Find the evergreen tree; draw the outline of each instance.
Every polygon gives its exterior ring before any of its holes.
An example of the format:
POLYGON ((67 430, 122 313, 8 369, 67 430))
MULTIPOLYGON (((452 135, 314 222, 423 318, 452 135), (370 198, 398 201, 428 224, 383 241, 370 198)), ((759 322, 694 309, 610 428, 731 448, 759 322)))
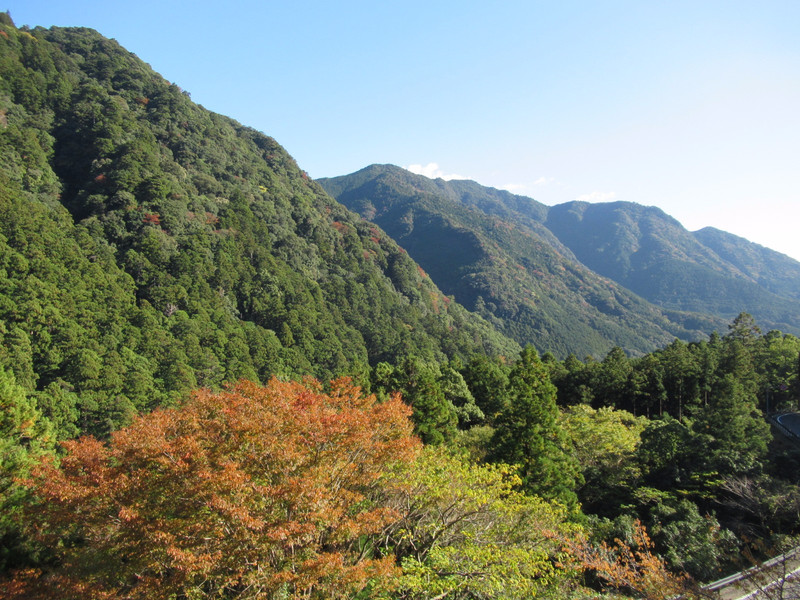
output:
POLYGON ((663 382, 665 387, 667 399, 667 411, 678 419, 682 420, 687 407, 693 407, 698 401, 697 377, 698 365, 695 364, 695 357, 686 343, 676 339, 674 342, 659 352, 659 361, 663 365, 665 374, 663 382))
POLYGON ((623 350, 619 347, 613 347, 600 364, 594 402, 597 407, 609 407, 618 408, 627 405, 626 390, 629 377, 632 371, 631 365, 623 350))
MULTIPOLYGON (((404 401, 413 408, 412 419, 415 425, 415 433, 427 444, 439 444, 452 441, 456 434, 458 421, 457 409, 445 395, 442 385, 442 377, 438 365, 426 362, 414 356, 405 356, 397 367, 384 363, 379 363, 373 371, 372 390, 380 396, 387 397, 396 392, 400 393, 404 401)), ((468 393, 464 385, 461 390, 462 394, 468 393)))
POLYGON ((580 477, 578 464, 569 451, 569 441, 559 423, 559 412, 555 402, 556 388, 550 381, 547 369, 532 346, 527 346, 521 353, 509 376, 509 403, 497 419, 488 459, 492 462, 506 462, 518 466, 524 489, 530 493, 561 501, 573 510, 577 510, 577 498, 575 488, 580 477))
POLYGON ((770 428, 755 404, 755 398, 747 393, 745 387, 731 374, 725 376, 713 392, 709 405, 702 410, 694 422, 695 431, 707 435, 709 440, 707 458, 714 469, 724 475, 753 473, 760 470, 767 451, 767 446, 771 438, 770 428))
POLYGON ((465 429, 484 421, 485 417, 484 413, 476 403, 475 399, 460 371, 462 366, 459 360, 455 360, 450 363, 440 365, 440 374, 439 383, 445 398, 449 404, 453 406, 457 416, 459 429, 465 429))
POLYGON ((482 354, 473 356, 469 362, 462 370, 462 375, 474 398, 477 405, 483 413, 488 424, 493 424, 497 416, 506 408, 508 401, 507 395, 508 391, 508 368, 499 361, 482 354))

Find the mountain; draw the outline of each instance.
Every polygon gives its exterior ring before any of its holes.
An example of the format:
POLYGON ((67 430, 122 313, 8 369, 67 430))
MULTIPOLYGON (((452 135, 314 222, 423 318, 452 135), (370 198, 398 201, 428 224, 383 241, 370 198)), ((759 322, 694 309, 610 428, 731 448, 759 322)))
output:
POLYGON ((765 289, 780 296, 800 300, 800 262, 780 253, 732 234, 711 227, 707 227, 693 233, 694 237, 705 246, 713 251, 720 257, 736 267, 740 272, 765 289))
POLYGON ((322 186, 346 206, 378 224, 407 250, 445 293, 490 319, 502 331, 522 344, 533 343, 542 351, 552 351, 555 355, 604 356, 614 345, 638 355, 669 343, 676 337, 690 339, 700 336, 700 330, 722 325, 713 318, 675 313, 671 316, 609 279, 598 275, 579 262, 572 250, 545 226, 549 208, 530 199, 480 186, 472 182, 432 180, 390 165, 374 165, 347 176, 318 180, 322 186))
POLYGON ((601 203, 572 202, 550 207, 531 199, 466 181, 431 180, 388 165, 374 165, 350 175, 319 181, 331 194, 352 209, 382 226, 426 269, 445 292, 496 321, 497 327, 521 343, 533 343, 545 351, 602 354, 609 344, 621 346, 631 353, 652 350, 670 336, 689 339, 721 329, 741 312, 751 313, 763 328, 800 333, 800 262, 719 230, 707 229, 692 233, 660 209, 627 202, 601 203))
POLYGON ((586 265, 601 275, 608 277, 664 309, 706 313, 729 321, 742 312, 749 312, 764 328, 796 333, 800 332, 800 262, 722 231, 709 229, 690 234, 678 221, 658 209, 627 202, 601 203, 570 202, 550 208, 544 225, 586 265))
POLYGON ((244 377, 264 381, 273 375, 292 377, 308 374, 323 378, 346 373, 362 377, 368 365, 409 355, 430 361, 482 352, 492 355, 515 355, 520 346, 443 294, 410 257, 384 231, 344 208, 312 181, 274 139, 196 105, 179 87, 164 80, 139 58, 92 30, 80 28, 17 29, 5 13, 0 20, 0 339, 0 369, 11 371, 66 437, 80 430, 103 434, 128 421, 133 413, 171 402, 188 390, 244 377))
POLYGON ((605 216, 592 206, 547 207, 531 199, 467 182, 432 181, 391 166, 374 166, 344 178, 313 182, 274 139, 194 104, 189 96, 114 41, 86 28, 17 29, 5 14, 0 17, 0 339, 0 369, 11 372, 66 438, 80 431, 104 434, 129 421, 134 413, 170 403, 190 389, 243 378, 352 375, 363 379, 368 366, 409 356, 434 361, 480 353, 513 356, 525 342, 559 355, 603 355, 616 345, 635 355, 725 326, 733 313, 746 309, 766 325, 796 331, 797 263, 721 232, 706 230, 691 235, 665 216, 633 205, 618 205, 605 216), (688 272, 690 281, 701 280, 717 295, 715 306, 690 286, 674 291, 688 272), (599 247, 609 247, 607 262, 592 263, 599 247), (592 220, 606 224, 603 231, 591 233, 592 220), (323 186, 355 212, 332 199, 323 186))

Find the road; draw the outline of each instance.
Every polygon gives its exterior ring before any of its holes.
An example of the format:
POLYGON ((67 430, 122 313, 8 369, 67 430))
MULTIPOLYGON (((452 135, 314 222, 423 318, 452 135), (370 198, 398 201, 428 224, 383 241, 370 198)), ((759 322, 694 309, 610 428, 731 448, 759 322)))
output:
POLYGON ((796 413, 787 413, 778 416, 775 418, 777 422, 799 438, 800 438, 800 414, 796 413))
POLYGON ((797 600, 800 596, 800 581, 798 577, 800 572, 799 568, 771 582, 765 582, 758 585, 745 581, 739 586, 733 586, 721 591, 720 596, 721 600, 797 600))
POLYGON ((706 587, 708 591, 717 590, 719 600, 793 600, 800 599, 800 548, 796 548, 791 551, 764 563, 755 573, 751 570, 734 575, 706 587))

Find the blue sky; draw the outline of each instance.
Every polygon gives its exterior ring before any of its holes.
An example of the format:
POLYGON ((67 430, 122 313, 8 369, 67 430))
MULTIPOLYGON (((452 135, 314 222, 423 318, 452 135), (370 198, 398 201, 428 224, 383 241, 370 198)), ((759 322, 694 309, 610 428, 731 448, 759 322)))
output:
POLYGON ((800 259, 800 3, 796 1, 616 0, 506 1, 320 1, 138 2, 5 0, 17 26, 87 26, 113 38, 191 94, 194 101, 275 137, 313 178, 346 174, 373 163, 393 163, 433 176, 462 177, 529 196, 550 205, 576 199, 595 201, 623 200, 661 207, 692 231, 708 225, 720 228, 800 259))

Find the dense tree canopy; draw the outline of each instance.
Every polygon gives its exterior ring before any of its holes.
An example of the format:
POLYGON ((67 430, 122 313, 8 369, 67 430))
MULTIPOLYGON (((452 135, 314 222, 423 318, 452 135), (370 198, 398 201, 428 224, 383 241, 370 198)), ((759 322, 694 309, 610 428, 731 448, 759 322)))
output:
POLYGON ((574 491, 579 477, 578 467, 569 451, 567 438, 561 427, 556 402, 556 387, 551 383, 547 370, 533 347, 529 346, 524 349, 509 376, 509 402, 497 419, 495 434, 491 442, 489 460, 519 465, 523 485, 528 491, 548 498, 559 499, 571 508, 576 509, 577 499, 574 491))
POLYGON ((363 377, 368 366, 410 355, 435 363, 477 352, 513 355, 519 347, 442 294, 401 248, 377 227, 357 217, 326 195, 273 139, 204 109, 115 42, 87 29, 20 29, 3 22, 0 37, 0 335, 5 343, 0 353, 0 367, 13 370, 19 384, 36 393, 62 439, 83 432, 104 435, 129 422, 136 413, 168 404, 197 386, 216 386, 243 378, 267 382, 272 375, 329 377, 345 374, 363 377))
POLYGON ((203 389, 177 408, 155 410, 115 433, 105 443, 89 436, 64 443, 65 453, 60 461, 46 460, 33 470, 27 483, 34 497, 25 514, 27 532, 48 550, 48 558, 36 568, 19 569, 0 583, 0 593, 7 598, 290 598, 463 599, 497 597, 513 599, 585 597, 587 593, 576 574, 596 566, 582 527, 568 521, 563 505, 523 493, 513 466, 474 465, 439 445, 423 448, 411 434, 410 409, 398 396, 382 401, 364 394, 347 379, 332 382, 327 394, 316 381, 282 382, 274 379, 264 388, 245 381, 217 394, 203 389))
POLYGON ((214 597, 227 596, 256 598, 283 593, 288 597, 333 598, 363 588, 369 580, 392 571, 392 561, 369 552, 367 538, 385 528, 397 515, 391 508, 376 502, 379 478, 395 463, 412 461, 419 447, 412 437, 407 408, 397 397, 380 403, 345 381, 333 382, 330 394, 321 393, 318 385, 271 381, 265 388, 243 382, 222 393, 198 392, 181 408, 154 411, 112 435, 107 445, 89 437, 65 443, 67 453, 59 466, 45 463, 34 475, 36 502, 28 517, 39 539, 55 549, 60 538, 77 540, 56 550, 57 567, 51 575, 29 579, 19 590, 20 597, 49 596, 56 590, 63 597, 106 597, 121 594, 130 598, 214 597))

